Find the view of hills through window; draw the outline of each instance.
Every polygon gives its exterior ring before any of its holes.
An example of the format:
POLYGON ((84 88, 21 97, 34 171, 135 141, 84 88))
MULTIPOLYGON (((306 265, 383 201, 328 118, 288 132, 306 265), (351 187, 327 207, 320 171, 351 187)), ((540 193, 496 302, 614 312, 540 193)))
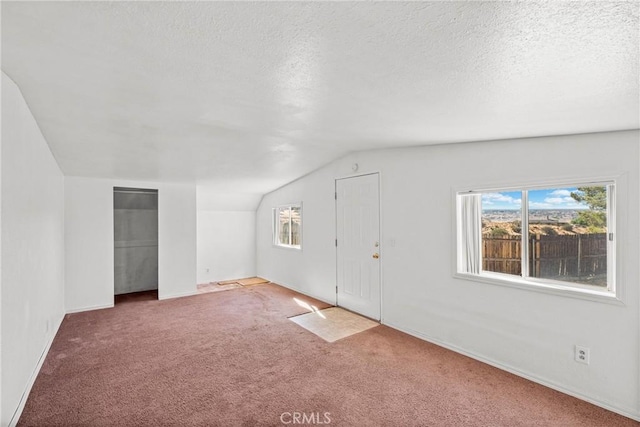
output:
POLYGON ((607 286, 607 186, 578 186, 520 191, 482 192, 482 218, 483 270, 522 276, 522 212, 524 208, 529 225, 525 238, 528 243, 528 276, 603 286, 607 286), (523 207, 523 197, 525 193, 528 203, 523 207))
MULTIPOLYGON (((533 234, 554 235, 600 233, 606 232, 606 186, 597 187, 580 187, 592 193, 590 200, 595 200, 590 207, 582 190, 576 188, 559 188, 528 191, 528 215, 530 230, 533 234)), ((494 236, 507 235, 521 235, 521 225, 522 191, 511 191, 509 192, 482 193, 482 206, 483 234, 490 234, 494 236)))

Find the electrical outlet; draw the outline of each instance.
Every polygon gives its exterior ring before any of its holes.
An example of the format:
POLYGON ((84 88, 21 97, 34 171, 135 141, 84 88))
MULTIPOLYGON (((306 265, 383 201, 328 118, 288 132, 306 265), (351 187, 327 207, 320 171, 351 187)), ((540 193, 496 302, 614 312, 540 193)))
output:
POLYGON ((575 353, 574 357, 576 362, 585 364, 589 365, 590 359, 590 349, 586 347, 577 345, 575 347, 575 353))
POLYGON ((208 268, 206 268, 206 272, 209 273, 210 271, 210 269, 208 268))

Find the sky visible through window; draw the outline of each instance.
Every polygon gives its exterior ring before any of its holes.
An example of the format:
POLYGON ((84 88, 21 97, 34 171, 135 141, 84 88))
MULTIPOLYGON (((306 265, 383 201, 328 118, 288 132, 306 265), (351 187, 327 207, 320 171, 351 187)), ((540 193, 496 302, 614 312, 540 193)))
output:
MULTIPOLYGON (((569 187, 565 188, 560 188, 536 190, 528 190, 529 206, 530 209, 588 209, 587 205, 576 201, 571 196, 571 192, 578 189, 574 187, 569 187)), ((510 192, 482 193, 482 210, 517 210, 521 209, 522 195, 520 191, 514 191, 510 192)))

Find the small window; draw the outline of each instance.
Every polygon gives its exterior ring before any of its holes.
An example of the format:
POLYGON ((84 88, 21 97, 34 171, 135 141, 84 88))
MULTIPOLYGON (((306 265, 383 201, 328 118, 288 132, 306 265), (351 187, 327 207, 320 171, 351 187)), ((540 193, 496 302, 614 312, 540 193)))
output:
POLYGON ((281 206, 273 209, 273 237, 274 245, 301 249, 302 220, 301 213, 302 213, 301 204, 295 205, 281 206))
POLYGON ((504 283, 615 296, 614 183, 590 183, 585 184, 467 192, 457 194, 458 241, 457 246, 457 273, 463 275, 483 278, 504 283))

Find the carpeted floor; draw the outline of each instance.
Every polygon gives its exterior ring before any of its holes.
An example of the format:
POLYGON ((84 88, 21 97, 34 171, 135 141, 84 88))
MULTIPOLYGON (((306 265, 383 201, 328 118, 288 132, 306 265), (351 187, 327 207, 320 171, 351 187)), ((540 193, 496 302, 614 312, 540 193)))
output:
POLYGON ((256 426, 292 425, 294 420, 345 426, 636 426, 636 422, 381 325, 330 344, 287 319, 307 311, 293 297, 322 309, 328 306, 273 284, 266 284, 164 301, 136 298, 121 301, 115 308, 67 315, 34 386, 18 425, 25 426, 256 426))

